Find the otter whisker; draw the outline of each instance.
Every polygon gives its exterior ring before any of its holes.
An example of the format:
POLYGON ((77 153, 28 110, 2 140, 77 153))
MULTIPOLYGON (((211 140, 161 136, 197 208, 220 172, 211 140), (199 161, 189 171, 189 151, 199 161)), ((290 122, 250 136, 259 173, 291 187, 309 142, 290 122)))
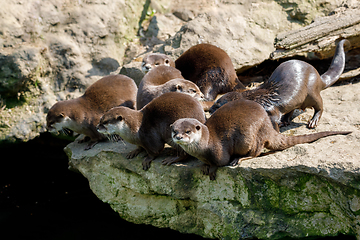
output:
POLYGON ((104 134, 106 138, 110 141, 111 141, 111 135, 107 134, 104 134))
POLYGON ((69 136, 71 133, 73 131, 67 128, 63 128, 59 131, 62 133, 69 136))

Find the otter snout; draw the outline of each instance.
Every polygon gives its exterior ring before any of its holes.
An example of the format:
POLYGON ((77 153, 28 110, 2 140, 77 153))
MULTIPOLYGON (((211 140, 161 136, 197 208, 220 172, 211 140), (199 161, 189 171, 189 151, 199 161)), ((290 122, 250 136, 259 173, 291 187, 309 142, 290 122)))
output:
POLYGON ((50 126, 52 125, 47 125, 46 127, 47 131, 51 132, 51 131, 55 130, 54 127, 50 126))
POLYGON ((103 124, 99 124, 96 126, 96 130, 101 133, 103 133, 107 131, 107 129, 103 124))
POLYGON ((142 70, 145 74, 149 72, 151 69, 151 65, 149 64, 143 64, 142 69, 142 70))

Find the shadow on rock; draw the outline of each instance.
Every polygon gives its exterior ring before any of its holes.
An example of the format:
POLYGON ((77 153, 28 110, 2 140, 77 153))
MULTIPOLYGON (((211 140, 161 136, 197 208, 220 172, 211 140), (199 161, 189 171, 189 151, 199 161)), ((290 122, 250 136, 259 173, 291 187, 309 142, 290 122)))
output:
POLYGON ((115 59, 111 58, 103 58, 99 61, 93 61, 92 64, 93 68, 88 71, 88 75, 86 75, 86 77, 95 76, 104 76, 108 75, 113 72, 117 70, 120 66, 119 62, 115 59))

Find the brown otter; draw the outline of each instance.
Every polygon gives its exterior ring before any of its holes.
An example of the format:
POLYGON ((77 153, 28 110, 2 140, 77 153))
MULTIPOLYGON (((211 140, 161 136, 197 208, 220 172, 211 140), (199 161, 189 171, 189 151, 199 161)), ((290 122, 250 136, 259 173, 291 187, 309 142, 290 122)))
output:
MULTIPOLYGON (((91 148, 98 142, 106 139, 104 135, 96 131, 96 126, 99 122, 102 115, 108 110, 116 106, 123 106, 131 108, 135 108, 136 100, 137 87, 134 80, 124 75, 111 75, 102 78, 87 88, 84 94, 79 98, 58 102, 52 106, 47 115, 47 127, 50 132, 58 132, 64 129, 69 129, 80 134, 83 134, 90 138, 90 142, 85 149, 86 150, 91 148)), ((84 138, 78 142, 85 142, 87 138, 84 138)))
POLYGON ((242 99, 226 104, 217 110, 204 124, 194 119, 185 118, 178 120, 172 124, 172 138, 174 143, 178 144, 183 148, 185 152, 201 160, 204 164, 202 168, 203 173, 210 176, 211 181, 215 179, 217 168, 226 165, 235 165, 240 161, 259 156, 264 148, 274 151, 283 150, 297 144, 305 143, 309 143, 326 136, 341 134, 345 135, 352 132, 338 131, 321 132, 307 135, 293 136, 285 136, 277 132, 272 126, 269 116, 261 105, 253 101, 242 99))
POLYGON ((142 65, 142 70, 144 73, 148 73, 150 70, 162 65, 168 66, 175 67, 175 64, 173 60, 168 56, 164 54, 158 53, 150 53, 143 58, 142 65))
POLYGON ((180 71, 173 67, 163 65, 155 68, 150 71, 146 74, 142 80, 139 85, 137 96, 137 108, 138 110, 142 108, 152 100, 157 97, 164 93, 169 92, 180 92, 188 94, 194 97, 199 100, 203 100, 203 95, 202 93, 196 84, 183 78, 180 71))
MULTIPOLYGON (((143 170, 149 169, 151 161, 157 157, 164 148, 164 144, 167 143, 173 147, 177 146, 172 142, 170 124, 181 118, 192 118, 197 119, 200 123, 205 123, 205 114, 199 102, 192 97, 186 94, 175 92, 170 92, 162 95, 152 101, 139 111, 123 107, 119 107, 113 108, 103 115, 97 128, 99 132, 109 135, 116 134, 123 138, 127 142, 137 145, 139 148, 127 154, 127 158, 133 158, 143 150, 147 151, 147 156, 143 161, 143 170)), ((174 162, 181 160, 185 157, 183 153, 181 157, 175 157, 174 162)))
POLYGON ((279 126, 290 124, 292 113, 296 109, 314 108, 315 112, 312 118, 308 123, 308 128, 315 128, 319 121, 323 111, 323 104, 320 92, 333 84, 338 80, 344 69, 345 61, 344 44, 350 45, 349 40, 343 39, 338 44, 331 64, 328 70, 320 76, 316 69, 306 62, 298 60, 289 60, 279 65, 272 74, 269 79, 257 88, 247 91, 242 91, 228 93, 218 99, 210 109, 210 114, 227 102, 243 98, 256 101, 263 106, 268 113, 273 123, 275 129, 279 130, 279 126))
POLYGON ((211 44, 199 44, 194 46, 193 46, 183 53, 175 62, 176 68, 180 70, 184 78, 196 83, 204 94, 206 100, 210 101, 215 99, 218 94, 229 92, 238 89, 245 89, 244 85, 238 80, 234 67, 230 58, 225 51, 211 44))

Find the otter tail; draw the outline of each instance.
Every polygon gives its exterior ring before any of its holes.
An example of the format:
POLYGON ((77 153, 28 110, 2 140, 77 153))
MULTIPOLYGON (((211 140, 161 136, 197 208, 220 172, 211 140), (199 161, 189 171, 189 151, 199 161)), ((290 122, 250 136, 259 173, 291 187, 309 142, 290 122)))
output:
POLYGON ((324 131, 326 132, 322 132, 304 135, 294 136, 286 136, 279 133, 278 136, 278 141, 276 141, 272 143, 268 143, 268 146, 264 146, 267 148, 274 151, 278 151, 283 150, 298 144, 306 143, 310 143, 315 141, 321 138, 333 135, 346 135, 352 133, 349 131, 324 131))
POLYGON ((325 73, 321 75, 321 78, 325 85, 324 89, 330 86, 336 82, 339 78, 343 71, 345 66, 345 59, 344 44, 349 45, 350 47, 350 43, 347 39, 342 39, 338 44, 336 48, 334 57, 329 68, 325 73))

